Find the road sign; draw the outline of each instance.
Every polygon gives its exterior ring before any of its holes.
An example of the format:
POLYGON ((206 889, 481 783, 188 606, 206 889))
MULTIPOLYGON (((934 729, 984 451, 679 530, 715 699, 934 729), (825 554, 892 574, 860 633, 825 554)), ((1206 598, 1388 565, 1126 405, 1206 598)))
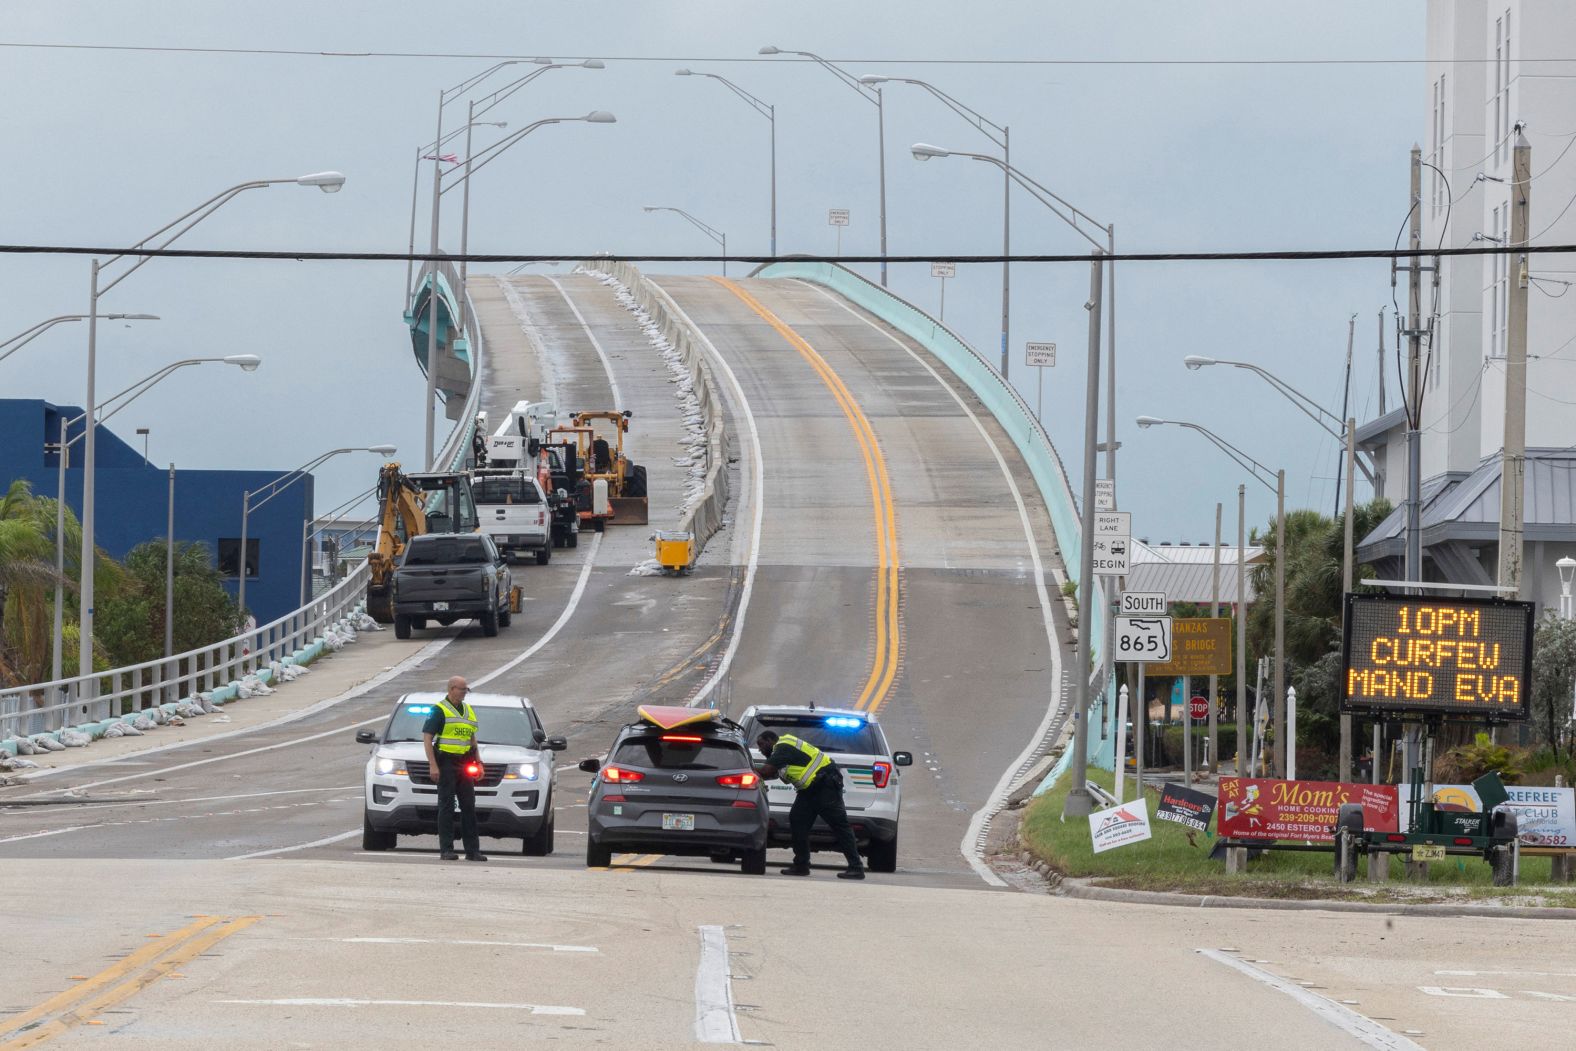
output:
POLYGON ((1094 573, 1098 576, 1126 576, 1130 571, 1130 538, 1125 536, 1108 537, 1097 536, 1092 539, 1093 561, 1094 573))
POLYGON ((1177 618, 1173 630, 1173 653, 1171 659, 1163 665, 1151 665, 1146 670, 1149 676, 1225 675, 1232 673, 1232 622, 1230 618, 1177 618))
POLYGON ((1192 721, 1201 722, 1207 719, 1209 712, 1209 703, 1207 698, 1196 695, 1190 698, 1188 708, 1189 715, 1192 721))
POLYGON ((1126 592, 1121 595, 1119 613, 1123 615, 1136 615, 1165 616, 1168 606, 1166 593, 1150 593, 1126 592))
POLYGON ((1131 535, 1131 512, 1096 512, 1094 526, 1094 536, 1099 537, 1126 537, 1131 535))
POLYGON ((1095 483, 1096 489, 1095 507, 1097 511, 1112 511, 1116 509, 1115 496, 1115 481, 1110 479, 1097 479, 1095 483))
POLYGON ((1054 367, 1056 363, 1056 342, 1026 342, 1025 347, 1026 364, 1030 367, 1054 367))
POLYGON ((1118 616, 1115 620, 1115 659, 1119 661, 1160 662, 1168 661, 1171 655, 1172 635, 1172 620, 1169 616, 1147 617, 1118 616))
POLYGON ((828 225, 845 227, 850 225, 850 213, 849 209, 843 208, 833 208, 828 210, 828 225))
POLYGON ((956 264, 952 262, 933 262, 931 265, 931 276, 935 278, 949 279, 956 277, 956 264))

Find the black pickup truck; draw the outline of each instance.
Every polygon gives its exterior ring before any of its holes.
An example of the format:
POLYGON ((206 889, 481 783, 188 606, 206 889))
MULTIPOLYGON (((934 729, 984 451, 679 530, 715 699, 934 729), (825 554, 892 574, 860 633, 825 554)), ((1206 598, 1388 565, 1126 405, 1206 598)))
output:
POLYGON ((430 619, 447 626, 461 619, 479 620, 486 637, 496 636, 500 627, 510 626, 512 578, 509 566, 489 536, 477 534, 429 534, 411 538, 393 575, 392 590, 395 637, 408 640, 412 629, 425 629, 430 619))

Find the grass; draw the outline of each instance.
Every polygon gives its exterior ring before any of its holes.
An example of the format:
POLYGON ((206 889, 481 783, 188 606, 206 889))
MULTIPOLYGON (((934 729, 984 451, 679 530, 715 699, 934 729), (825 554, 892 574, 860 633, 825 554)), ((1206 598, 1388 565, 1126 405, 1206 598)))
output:
MULTIPOLYGON (((1402 882, 1400 858, 1392 859, 1390 882, 1366 883, 1366 858, 1359 861, 1359 883, 1342 885, 1334 879, 1332 853, 1270 851, 1250 863, 1246 874, 1226 874, 1223 861, 1209 860, 1215 841, 1211 835, 1191 831, 1180 825, 1154 818, 1159 793, 1147 791, 1153 838, 1096 855, 1092 850, 1088 823, 1084 818, 1060 820, 1070 781, 1065 778, 1056 787, 1033 800, 1025 812, 1019 831, 1025 848, 1065 877, 1093 877, 1100 886, 1153 891, 1274 898, 1310 898, 1334 900, 1431 902, 1473 900, 1502 900, 1507 904, 1576 905, 1576 891, 1560 884, 1529 894, 1529 887, 1550 882, 1550 858, 1523 857, 1519 888, 1494 888, 1488 863, 1476 858, 1454 858, 1429 864, 1427 882, 1402 882)), ((1108 772, 1090 769, 1089 778, 1111 791, 1114 777, 1108 772)))

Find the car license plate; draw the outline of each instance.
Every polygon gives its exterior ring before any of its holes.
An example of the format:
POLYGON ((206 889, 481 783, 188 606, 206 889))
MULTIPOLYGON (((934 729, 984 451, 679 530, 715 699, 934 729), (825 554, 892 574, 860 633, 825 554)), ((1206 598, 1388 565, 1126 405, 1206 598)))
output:
POLYGON ((693 814, 683 814, 663 813, 661 826, 663 830, 693 831, 695 827, 695 818, 693 814))
POLYGON ((435 611, 447 611, 449 608, 449 603, 446 601, 434 601, 431 608, 435 611))
POLYGON ((1446 857, 1446 848, 1442 845, 1420 844, 1413 846, 1411 860, 1415 862, 1434 861, 1443 861, 1446 857))

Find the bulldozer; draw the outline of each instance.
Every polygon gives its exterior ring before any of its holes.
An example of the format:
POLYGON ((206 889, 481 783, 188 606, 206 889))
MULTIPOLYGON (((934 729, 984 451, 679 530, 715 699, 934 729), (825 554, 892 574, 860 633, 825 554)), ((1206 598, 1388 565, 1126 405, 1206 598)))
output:
POLYGON ((471 532, 477 529, 477 518, 468 480, 465 475, 452 472, 403 474, 400 463, 391 461, 381 467, 377 487, 379 506, 379 527, 376 545, 368 557, 370 572, 367 597, 367 612, 380 623, 393 623, 391 584, 394 566, 411 538, 431 532, 471 532))
POLYGON ((617 524, 647 524, 648 504, 645 467, 630 462, 624 451, 624 436, 628 431, 632 412, 604 410, 579 412, 572 415, 570 425, 552 429, 547 436, 547 443, 573 443, 583 468, 578 504, 581 521, 600 532, 609 521, 617 524))

